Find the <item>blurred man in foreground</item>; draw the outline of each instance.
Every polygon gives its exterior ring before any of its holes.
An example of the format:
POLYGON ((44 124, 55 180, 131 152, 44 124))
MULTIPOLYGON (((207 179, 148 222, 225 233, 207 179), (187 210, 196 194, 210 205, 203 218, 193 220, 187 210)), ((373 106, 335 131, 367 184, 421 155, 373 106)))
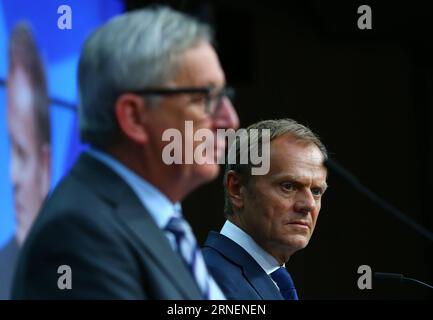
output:
MULTIPOLYGON (((185 121, 192 121, 195 130, 208 129, 214 134, 218 128, 237 128, 238 122, 237 115, 230 101, 224 93, 225 78, 216 54, 211 44, 211 35, 208 27, 187 16, 163 7, 125 13, 111 20, 92 34, 85 44, 80 58, 78 76, 80 95, 80 130, 82 140, 90 144, 91 149, 83 154, 46 203, 23 249, 14 283, 13 298, 24 299, 32 298, 151 299, 224 299, 224 296, 208 272, 192 231, 182 215, 179 202, 195 188, 215 178, 220 170, 214 158, 204 164, 191 163, 167 166, 162 159, 162 151, 168 143, 161 138, 167 129, 177 129, 186 141, 193 138, 185 135, 185 121)), ((224 140, 215 143, 216 154, 223 154, 224 140)))

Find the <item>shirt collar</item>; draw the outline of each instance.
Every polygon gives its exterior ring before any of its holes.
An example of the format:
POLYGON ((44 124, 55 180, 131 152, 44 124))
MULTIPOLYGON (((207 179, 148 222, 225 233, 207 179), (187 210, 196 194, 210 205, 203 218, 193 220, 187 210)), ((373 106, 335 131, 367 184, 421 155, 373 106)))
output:
POLYGON ((251 236, 246 233, 240 228, 231 222, 227 220, 224 225, 220 232, 223 235, 229 238, 235 242, 248 252, 267 274, 271 273, 278 269, 280 266, 277 260, 262 248, 255 242, 251 236))
POLYGON ((162 192, 117 160, 108 154, 102 151, 91 148, 86 152, 109 167, 123 179, 132 189, 142 204, 148 211, 160 229, 164 229, 173 216, 182 217, 181 206, 179 202, 173 204, 162 192))

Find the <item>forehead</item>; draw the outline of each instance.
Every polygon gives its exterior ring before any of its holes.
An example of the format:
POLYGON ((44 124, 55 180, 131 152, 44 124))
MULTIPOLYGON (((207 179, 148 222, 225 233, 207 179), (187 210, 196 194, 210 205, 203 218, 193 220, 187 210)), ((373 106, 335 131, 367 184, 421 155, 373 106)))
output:
POLYGON ((10 116, 31 117, 32 113, 32 106, 33 98, 31 85, 27 76, 25 72, 21 68, 17 68, 10 75, 8 79, 7 86, 8 108, 10 116))
POLYGON ((286 133, 285 135, 280 136, 271 141, 270 156, 270 170, 268 175, 273 176, 288 175, 301 178, 309 178, 313 179, 326 180, 326 169, 323 164, 324 160, 324 156, 320 150, 315 144, 296 140, 296 139, 286 133))
POLYGON ((20 68, 16 68, 9 76, 7 82, 7 108, 8 124, 11 132, 23 132, 22 135, 28 133, 27 139, 31 139, 35 138, 33 134, 35 126, 35 121, 33 105, 33 93, 31 84, 25 71, 20 68))
POLYGON ((184 52, 179 61, 179 69, 176 77, 175 78, 175 83, 179 86, 213 86, 220 87, 224 85, 225 81, 225 77, 216 53, 212 46, 207 42, 201 41, 194 47, 184 52))

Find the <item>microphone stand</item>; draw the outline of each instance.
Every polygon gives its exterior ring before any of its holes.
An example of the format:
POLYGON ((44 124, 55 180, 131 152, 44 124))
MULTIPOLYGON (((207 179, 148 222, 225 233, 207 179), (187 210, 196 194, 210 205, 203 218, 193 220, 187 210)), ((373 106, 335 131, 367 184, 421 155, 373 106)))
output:
POLYGON ((432 232, 409 217, 401 211, 390 204, 386 201, 382 199, 376 194, 361 183, 359 179, 334 160, 329 159, 325 161, 325 166, 331 171, 336 174, 350 185, 356 190, 364 195, 371 201, 413 229, 419 234, 432 242, 433 242, 433 234, 432 232))
POLYGON ((433 286, 416 279, 412 278, 405 277, 404 275, 395 273, 391 273, 375 272, 374 275, 375 278, 381 280, 396 280, 400 282, 413 283, 414 283, 419 286, 424 288, 428 288, 433 290, 433 286))

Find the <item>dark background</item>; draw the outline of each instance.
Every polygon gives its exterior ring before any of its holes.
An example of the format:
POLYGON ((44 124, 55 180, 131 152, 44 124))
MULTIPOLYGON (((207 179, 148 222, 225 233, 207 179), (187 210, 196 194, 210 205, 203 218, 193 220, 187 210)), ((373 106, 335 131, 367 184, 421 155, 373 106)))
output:
MULTIPOLYGON (((126 0, 127 9, 131 10, 154 3, 167 4, 174 8, 191 14, 211 24, 216 32, 217 47, 229 84, 236 88, 235 104, 243 127, 262 119, 291 117, 308 126, 320 135, 333 157, 358 177, 369 188, 427 228, 433 230, 432 208, 433 190, 432 186, 433 140, 431 131, 433 96, 432 66, 433 50, 433 8, 428 2, 316 1, 312 0, 294 1, 150 1, 126 0), (372 8, 373 30, 359 30, 357 8, 364 3, 372 8)), ((370 265, 373 271, 396 272, 433 284, 433 244, 389 214, 372 203, 331 172, 328 181, 330 187, 323 199, 321 212, 314 236, 306 249, 295 254, 287 265, 295 279, 300 297, 306 299, 390 299, 433 298, 432 292, 412 285, 373 281, 373 290, 359 290, 357 286, 357 270, 360 265, 370 265)), ((218 180, 197 190, 184 201, 184 212, 191 222, 199 241, 203 243, 209 230, 219 230, 224 222, 222 176, 218 180)))

